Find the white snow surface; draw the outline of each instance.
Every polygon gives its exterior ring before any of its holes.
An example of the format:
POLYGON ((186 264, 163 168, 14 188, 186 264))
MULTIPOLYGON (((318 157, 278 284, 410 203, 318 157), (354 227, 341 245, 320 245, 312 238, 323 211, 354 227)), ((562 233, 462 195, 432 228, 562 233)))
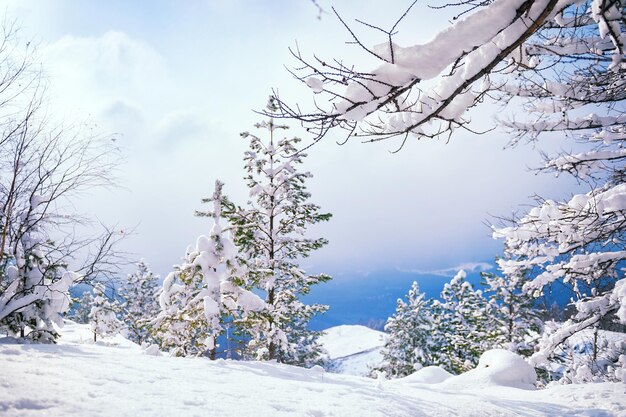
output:
POLYGON ((381 350, 385 343, 387 336, 384 332, 377 331, 361 325, 340 325, 325 330, 319 340, 322 345, 327 352, 328 356, 332 363, 332 372, 351 375, 366 376, 370 373, 370 367, 377 365, 384 359, 381 350))
POLYGON ((211 361, 205 358, 180 358, 147 355, 140 347, 119 337, 92 344, 89 327, 66 322, 59 345, 38 345, 0 344, 0 416, 22 417, 27 416, 203 416, 237 417, 254 416, 342 416, 415 416, 626 416, 625 384, 611 383, 555 386, 545 390, 524 390, 496 385, 448 388, 444 384, 419 384, 396 381, 376 381, 361 377, 325 373, 320 368, 306 369, 266 362, 211 361))
POLYGON ((503 349, 493 349, 483 353, 476 368, 462 374, 447 379, 442 383, 446 388, 461 389, 495 386, 506 386, 530 390, 534 389, 534 384, 537 378, 534 368, 521 357, 514 353, 503 349))
POLYGON ((403 384, 409 383, 413 384, 417 383, 422 384, 434 384, 443 382, 448 379, 453 377, 453 375, 444 369, 438 366, 427 366, 417 371, 412 374, 402 378, 397 379, 391 381, 396 381, 403 384))
POLYGON ((319 341, 327 351, 330 359, 335 359, 350 356, 359 353, 382 347, 386 341, 387 335, 383 332, 371 329, 367 327, 359 325, 341 325, 324 330, 323 334, 319 339, 319 341))

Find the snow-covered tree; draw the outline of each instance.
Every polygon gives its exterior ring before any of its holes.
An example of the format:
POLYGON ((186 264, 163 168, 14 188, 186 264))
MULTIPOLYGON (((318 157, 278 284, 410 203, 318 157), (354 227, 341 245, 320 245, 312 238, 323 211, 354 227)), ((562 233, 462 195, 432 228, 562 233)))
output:
POLYGON ((413 282, 412 286, 406 297, 406 301, 398 299, 395 314, 388 319, 384 329, 389 334, 383 350, 383 362, 375 369, 384 371, 388 377, 401 377, 409 375, 423 367, 432 365, 431 353, 432 343, 433 324, 429 301, 425 298, 425 294, 420 292, 417 282, 413 282))
POLYGON ((31 224, 39 215, 39 201, 31 201, 28 212, 22 214, 24 231, 11 250, 11 256, 5 257, 7 262, 3 268, 3 281, 0 285, 4 284, 4 290, 0 292, 0 326, 5 326, 10 333, 38 341, 54 341, 58 335, 52 324, 62 327, 62 315, 69 309, 70 301, 69 287, 81 278, 76 273, 65 270, 65 265, 54 263, 53 244, 45 235, 37 224, 31 224))
POLYGON ((247 184, 250 190, 250 202, 244 209, 229 203, 224 206, 225 217, 236 227, 236 242, 248 271, 247 285, 262 292, 265 296, 265 309, 251 316, 243 323, 250 338, 247 348, 248 355, 261 360, 274 360, 291 363, 308 363, 319 356, 320 347, 316 341, 317 334, 307 329, 308 320, 316 314, 326 311, 327 305, 305 305, 300 299, 309 292, 312 286, 330 279, 327 274, 309 275, 299 268, 297 261, 328 242, 323 238, 313 239, 305 237, 307 226, 330 219, 330 214, 320 212, 320 208, 309 201, 310 195, 305 186, 306 179, 311 177, 311 173, 299 171, 298 166, 302 164, 305 154, 296 152, 296 146, 300 139, 279 137, 279 132, 287 128, 269 120, 255 126, 268 132, 265 139, 247 132, 241 136, 250 142, 244 158, 247 184))
POLYGON ((550 346, 553 335, 561 331, 562 323, 550 321, 546 323, 546 337, 539 341, 539 352, 544 351, 547 344, 550 348, 550 356, 548 361, 538 363, 543 382, 556 381, 563 383, 573 383, 600 382, 608 380, 626 382, 626 343, 623 334, 602 330, 598 326, 580 331, 565 340, 556 347, 550 346))
POLYGON ((623 270, 626 253, 624 242, 624 217, 626 210, 625 160, 626 118, 624 103, 626 98, 625 57, 625 3, 621 0, 499 0, 479 2, 463 0, 453 4, 465 8, 451 26, 426 43, 402 47, 393 42, 393 36, 402 20, 411 19, 412 13, 405 13, 386 34, 385 42, 370 49, 355 39, 360 46, 381 62, 377 67, 360 68, 348 64, 346 59, 307 59, 298 50, 294 54, 301 64, 297 77, 317 94, 315 110, 308 112, 278 99, 279 109, 273 116, 300 119, 319 139, 334 127, 343 127, 352 135, 377 140, 400 136, 402 146, 409 137, 437 137, 450 134, 458 127, 470 127, 469 109, 491 98, 512 110, 515 116, 501 117, 501 124, 510 130, 516 144, 522 137, 534 140, 541 136, 558 135, 572 138, 582 142, 581 150, 546 158, 545 171, 571 174, 588 187, 588 192, 576 195, 564 202, 538 198, 537 205, 527 215, 512 220, 513 226, 496 228, 494 235, 505 241, 505 257, 498 262, 504 274, 512 278, 526 271, 533 276, 524 288, 537 296, 557 281, 571 291, 576 314, 560 328, 547 333, 534 360, 537 365, 555 356, 555 350, 572 335, 610 322, 626 324, 626 283, 623 270))
MULTIPOLYGON (((527 291, 538 296, 556 284, 568 291, 575 314, 561 326, 546 333, 540 344, 540 350, 532 359, 535 365, 549 367, 548 362, 556 358, 567 339, 586 329, 596 332, 614 323, 626 324, 626 282, 623 269, 626 258, 625 230, 626 208, 625 160, 626 120, 623 103, 626 98, 624 71, 624 2, 593 0, 564 8, 554 21, 552 31, 541 31, 527 43, 526 50, 537 62, 537 67, 519 71, 518 81, 503 90, 513 100, 524 102, 526 119, 515 118, 505 122, 517 139, 562 134, 569 136, 581 143, 582 151, 546 157, 544 171, 571 174, 588 188, 588 192, 575 195, 564 201, 538 198, 537 205, 521 218, 513 219, 508 227, 494 227, 494 236, 505 241, 505 257, 498 262, 504 273, 512 277, 524 270, 532 271, 534 277, 524 286, 527 291), (548 67, 558 68, 557 73, 541 69, 548 67)), ((617 380, 607 369, 606 360, 604 365, 589 367, 595 375, 617 380)), ((592 361, 598 358, 598 349, 592 347, 592 361)))
MULTIPOLYGON (((624 54, 623 29, 623 2, 619 0, 502 0, 482 1, 462 0, 454 3, 440 2, 441 8, 461 8, 451 26, 442 30, 426 43, 401 46, 393 40, 399 28, 410 20, 416 28, 421 15, 413 10, 415 1, 390 29, 376 27, 375 22, 366 26, 381 35, 381 43, 374 46, 365 45, 333 8, 358 51, 379 62, 368 67, 351 64, 349 57, 308 57, 299 50, 291 50, 299 65, 293 74, 316 95, 313 110, 307 111, 307 106, 290 104, 277 97, 278 109, 270 112, 274 117, 297 118, 319 139, 336 126, 345 129, 350 136, 360 136, 375 141, 400 136, 403 144, 411 135, 418 138, 447 136, 456 129, 470 126, 471 118, 466 115, 467 110, 492 97, 501 98, 503 93, 524 96, 530 102, 543 97, 571 98, 580 103, 593 103, 620 100, 620 81, 616 85, 606 76, 609 71, 619 72, 624 54), (595 86, 605 87, 618 94, 585 95, 584 99, 567 83, 529 83, 525 87, 518 84, 519 78, 525 79, 530 73, 572 80, 591 68, 587 75, 595 86)), ((556 106, 551 111, 568 113, 574 109, 556 106)), ((567 123, 574 127, 576 118, 570 115, 567 123)), ((585 82, 579 77, 577 84, 584 86, 585 82)))
POLYGON ((133 274, 129 274, 126 281, 120 289, 120 296, 123 300, 122 311, 122 319, 128 331, 127 335, 130 340, 140 344, 151 339, 150 332, 150 323, 157 315, 160 311, 157 292, 160 288, 159 277, 151 272, 147 264, 142 260, 137 263, 137 270, 133 274))
POLYGON ((117 317, 121 312, 121 306, 118 300, 114 297, 109 297, 106 293, 106 287, 104 283, 99 282, 94 285, 94 296, 89 317, 91 327, 94 337, 94 342, 96 342, 98 336, 113 336, 121 332, 124 327, 124 323, 117 317))
POLYGON ((434 364, 439 365, 455 373, 461 373, 475 367, 481 354, 492 347, 496 334, 492 325, 493 307, 484 297, 480 290, 474 290, 471 284, 466 281, 466 273, 461 269, 450 282, 445 284, 438 300, 433 300, 432 306, 433 324, 433 347, 431 351, 431 357, 434 364))
POLYGON ((213 211, 209 214, 214 220, 214 224, 208 236, 202 235, 198 237, 195 247, 189 247, 181 265, 176 266, 174 270, 165 278, 159 298, 160 312, 154 321, 155 336, 163 348, 168 349, 172 355, 181 356, 207 354, 212 360, 217 356, 217 338, 225 331, 224 320, 229 317, 237 317, 241 314, 252 314, 265 306, 258 296, 240 287, 240 283, 245 272, 237 260, 237 251, 228 234, 221 226, 221 204, 225 199, 222 194, 222 183, 217 181, 213 197, 209 201, 213 203, 213 211))
POLYGON ((481 273, 488 297, 493 307, 493 326, 496 333, 493 343, 493 347, 501 347, 512 351, 524 356, 529 356, 534 352, 534 348, 543 330, 543 323, 540 317, 541 311, 536 305, 536 298, 524 291, 522 286, 529 280, 523 275, 502 276, 491 273, 481 273))
POLYGON ((68 288, 78 281, 90 280, 111 270, 115 265, 108 262, 118 235, 112 231, 106 231, 102 237, 78 238, 88 234, 79 226, 87 224, 89 220, 70 210, 80 192, 111 184, 115 155, 107 140, 95 137, 84 130, 53 125, 53 119, 45 108, 44 79, 29 42, 22 42, 17 36, 17 29, 5 20, 0 37, 0 156, 0 326, 8 326, 11 332, 39 340, 52 340, 56 335, 51 326, 66 309, 70 298, 68 288))
POLYGON ((93 302, 93 294, 91 290, 87 290, 82 293, 79 297, 72 299, 72 304, 69 312, 68 313, 68 319, 75 321, 76 323, 87 324, 89 323, 89 316, 93 302))

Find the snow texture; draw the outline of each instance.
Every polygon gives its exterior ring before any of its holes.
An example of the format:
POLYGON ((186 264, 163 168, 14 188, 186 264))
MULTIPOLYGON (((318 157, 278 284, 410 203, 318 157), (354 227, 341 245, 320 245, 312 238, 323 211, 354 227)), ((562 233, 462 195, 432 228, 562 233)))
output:
POLYGON ((623 416, 626 411, 626 397, 623 384, 606 383, 557 386, 538 391, 522 390, 510 387, 467 385, 452 389, 443 384, 421 385, 401 381, 376 381, 361 377, 323 373, 319 368, 307 369, 267 362, 238 362, 226 360, 211 361, 204 358, 182 358, 148 355, 138 346, 119 337, 92 344, 88 327, 67 322, 58 345, 28 345, 0 344, 0 367, 3 371, 0 381, 0 414, 13 417, 62 416, 128 416, 139 417, 161 415, 191 416, 210 415, 225 417, 339 416, 343 417, 422 416, 623 416), (33 386, 47 387, 33 395, 33 386))
POLYGON ((454 376, 444 369, 438 366, 427 366, 417 371, 412 374, 402 378, 396 379, 399 383, 405 384, 409 383, 432 384, 440 383, 445 381, 454 376))
POLYGON ((383 360, 382 349, 387 339, 387 334, 359 325, 343 325, 326 329, 319 338, 319 342, 327 353, 330 360, 330 372, 361 376, 367 376, 373 366, 378 365, 383 360))
POLYGON ((520 356, 512 352, 501 349, 495 349, 484 352, 481 356, 477 367, 469 371, 454 377, 448 379, 443 383, 447 388, 462 389, 470 389, 474 387, 501 386, 507 386, 522 389, 532 390, 537 379, 537 376, 533 367, 529 364, 520 356))

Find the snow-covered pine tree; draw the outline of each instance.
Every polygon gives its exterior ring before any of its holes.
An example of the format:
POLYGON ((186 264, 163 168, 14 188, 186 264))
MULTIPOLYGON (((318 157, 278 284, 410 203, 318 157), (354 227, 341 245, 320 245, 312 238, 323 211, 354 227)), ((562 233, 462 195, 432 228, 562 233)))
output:
POLYGON ((224 211, 226 217, 236 228, 236 242, 248 270, 248 286, 264 292, 266 308, 250 317, 243 324, 251 339, 247 347, 247 354, 257 359, 294 363, 312 363, 313 358, 319 358, 320 348, 317 342, 317 334, 306 329, 310 318, 327 310, 327 306, 315 304, 306 306, 300 298, 307 294, 312 286, 330 279, 327 274, 309 275, 299 268, 298 260, 326 244, 326 239, 321 238, 313 239, 304 237, 308 226, 331 218, 331 213, 320 213, 320 207, 309 202, 310 194, 306 189, 305 181, 313 175, 297 170, 306 155, 297 151, 296 146, 300 139, 279 137, 278 132, 288 128, 276 124, 271 120, 257 124, 256 127, 267 131, 267 138, 263 139, 249 132, 242 133, 243 138, 249 140, 250 149, 244 155, 247 184, 251 201, 245 209, 226 203, 224 211))
MULTIPOLYGON (((65 271, 64 266, 50 262, 47 255, 50 250, 49 242, 36 224, 28 226, 11 250, 10 262, 5 268, 4 284, 5 288, 0 294, 0 326, 4 326, 10 333, 33 340, 45 342, 52 342, 59 336, 52 324, 62 327, 62 315, 69 309, 70 301, 69 287, 79 279, 77 273, 65 271)), ((33 201, 29 209, 29 213, 36 212, 38 204, 33 201)), ((33 215, 26 220, 35 220, 33 215)))
POLYGON ((169 351, 172 356, 202 355, 207 349, 204 343, 209 331, 203 312, 202 299, 200 295, 204 287, 203 278, 198 266, 194 265, 194 261, 208 244, 208 240, 204 235, 197 239, 195 248, 188 246, 182 265, 174 265, 174 270, 168 274, 164 280, 159 297, 160 311, 152 324, 154 337, 160 345, 161 349, 169 351))
POLYGON ((244 289, 239 285, 245 272, 237 260, 237 250, 221 224, 222 201, 228 201, 222 194, 222 183, 217 180, 213 197, 207 201, 213 202, 213 211, 209 214, 214 220, 214 224, 208 236, 202 235, 198 237, 195 247, 189 247, 181 265, 177 265, 174 270, 165 278, 159 298, 161 311, 153 322, 156 338, 164 349, 168 349, 174 356, 201 355, 205 354, 214 359, 217 353, 217 339, 224 330, 224 319, 241 314, 252 314, 265 306, 261 299, 254 294, 244 289))
POLYGON ((492 347, 495 336, 490 319, 493 313, 493 307, 483 296, 482 291, 473 289, 472 285, 465 280, 466 272, 461 269, 450 282, 445 284, 440 296, 440 300, 434 300, 432 305, 433 317, 433 347, 431 353, 433 364, 441 366, 454 373, 461 373, 475 367, 481 354, 492 347))
POLYGON ((523 286, 527 281, 525 273, 508 276, 501 276, 491 273, 482 272, 481 274, 490 302, 494 308, 492 318, 495 325, 494 331, 497 333, 493 342, 494 346, 505 348, 524 356, 529 356, 534 352, 534 348, 543 330, 543 323, 540 317, 542 312, 536 305, 536 298, 524 291, 523 286))
POLYGON ((123 300, 122 311, 122 319, 126 326, 128 332, 127 336, 130 340, 139 344, 152 340, 150 329, 150 323, 158 314, 160 310, 157 293, 160 288, 158 276, 153 274, 144 260, 140 260, 137 264, 137 269, 133 274, 129 274, 126 281, 120 289, 120 296, 123 300))
POLYGON ((388 334, 388 338, 383 349, 383 362, 375 369, 383 371, 390 377, 394 378, 407 376, 424 366, 428 366, 432 364, 431 354, 433 325, 429 303, 424 293, 420 292, 417 282, 413 282, 412 286, 406 297, 406 301, 398 299, 395 314, 388 319, 384 329, 388 334))
POLYGON ((104 283, 99 282, 94 285, 94 296, 89 318, 94 338, 92 339, 96 342, 98 336, 113 336, 121 332, 124 327, 124 323, 117 318, 121 311, 121 307, 119 301, 113 297, 110 299, 106 293, 106 287, 104 283))
POLYGON ((93 302, 93 294, 90 289, 82 293, 79 298, 72 298, 72 306, 70 311, 68 314, 68 319, 75 321, 76 323, 85 324, 89 324, 89 316, 93 302))

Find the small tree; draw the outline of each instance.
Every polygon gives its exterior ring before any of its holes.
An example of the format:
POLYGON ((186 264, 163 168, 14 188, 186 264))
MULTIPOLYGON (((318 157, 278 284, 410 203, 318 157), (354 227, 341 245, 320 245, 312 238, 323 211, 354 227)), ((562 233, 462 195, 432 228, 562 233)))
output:
POLYGON ((277 125, 271 120, 255 125, 268 132, 266 140, 246 131, 241 136, 248 140, 250 148, 244 156, 247 183, 251 200, 247 208, 237 207, 231 203, 224 205, 224 215, 236 228, 236 242, 248 271, 247 286, 265 294, 265 309, 249 317, 242 323, 251 338, 247 348, 247 354, 261 360, 274 360, 291 363, 312 363, 310 358, 319 356, 320 348, 316 341, 317 333, 307 330, 307 324, 311 317, 327 310, 328 306, 303 304, 301 297, 307 294, 312 286, 330 279, 327 274, 309 275, 298 267, 298 260, 309 255, 312 251, 320 248, 328 242, 324 238, 313 239, 304 237, 307 227, 313 224, 330 219, 331 214, 321 213, 318 206, 308 201, 310 197, 305 185, 306 179, 311 177, 311 173, 298 171, 298 165, 302 164, 305 154, 297 151, 298 138, 280 138, 277 133, 288 127, 277 125))
POLYGON ((120 295, 123 301, 122 310, 122 319, 125 324, 128 331, 128 338, 132 341, 141 344, 146 341, 151 340, 150 331, 150 322, 156 317, 160 310, 159 306, 157 293, 160 287, 159 282, 159 277, 151 272, 147 264, 142 259, 137 265, 137 271, 127 276, 127 280, 120 290, 120 295))
POLYGON ((494 313, 492 307, 483 296, 480 290, 475 291, 470 283, 465 280, 466 274, 462 269, 450 282, 445 284, 440 296, 440 300, 433 300, 433 328, 436 333, 432 355, 434 364, 442 366, 455 373, 464 372, 475 367, 481 354, 492 346, 495 335, 490 319, 494 313))
POLYGON ((213 197, 207 200, 213 203, 213 211, 208 215, 214 219, 214 224, 209 235, 198 237, 195 248, 188 248, 183 264, 179 266, 165 278, 160 296, 160 304, 161 310, 154 323, 156 337, 164 348, 169 349, 171 354, 178 356, 207 354, 211 359, 215 359, 217 352, 217 339, 225 330, 224 323, 226 319, 236 317, 242 314, 251 314, 264 306, 258 296, 240 287, 241 277, 244 273, 237 260, 236 248, 221 225, 222 202, 226 200, 222 193, 222 183, 217 180, 213 197))
POLYGON ((89 290, 82 292, 79 298, 73 298, 71 308, 68 314, 69 319, 81 324, 89 324, 89 316, 93 302, 93 293, 89 290))
POLYGON ((395 314, 388 319, 384 329, 389 335, 383 350, 383 362, 377 369, 385 372, 390 377, 401 377, 409 375, 424 366, 428 366, 432 364, 431 354, 433 325, 429 303, 425 298, 425 294, 420 292, 417 282, 413 282, 412 286, 406 297, 406 301, 398 299, 395 314))
POLYGON ((114 297, 109 298, 106 293, 106 288, 104 284, 99 282, 94 285, 94 298, 89 316, 91 327, 94 337, 94 342, 96 342, 98 336, 113 336, 119 333, 124 327, 124 323, 117 318, 121 311, 121 307, 119 303, 114 297))
POLYGON ((493 341, 494 346, 505 348, 524 356, 528 356, 532 354, 543 329, 543 323, 540 317, 541 311, 536 305, 536 299, 522 289, 527 280, 524 273, 511 276, 501 276, 491 273, 481 273, 491 303, 494 307, 493 314, 496 335, 493 341))

